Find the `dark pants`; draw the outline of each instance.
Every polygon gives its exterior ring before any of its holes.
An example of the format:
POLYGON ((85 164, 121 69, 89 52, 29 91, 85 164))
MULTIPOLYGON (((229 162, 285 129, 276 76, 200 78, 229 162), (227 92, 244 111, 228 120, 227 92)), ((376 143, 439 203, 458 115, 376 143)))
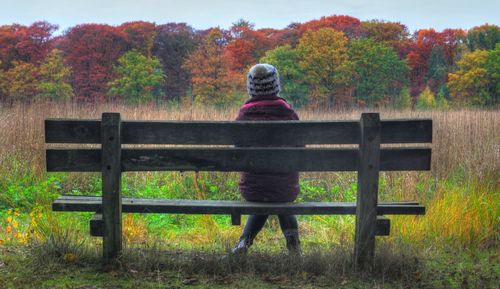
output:
MULTIPOLYGON (((248 219, 243 232, 242 237, 249 237, 252 241, 263 227, 269 215, 250 215, 248 219)), ((278 215, 279 221, 280 226, 283 233, 286 238, 298 233, 298 223, 295 215, 278 215)))

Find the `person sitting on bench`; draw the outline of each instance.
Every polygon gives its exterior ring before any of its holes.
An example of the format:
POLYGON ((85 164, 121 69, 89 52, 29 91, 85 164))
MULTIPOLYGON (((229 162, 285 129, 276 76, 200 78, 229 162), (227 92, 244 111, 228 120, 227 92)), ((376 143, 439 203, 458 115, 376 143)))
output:
MULTIPOLYGON (((247 90, 250 98, 240 109, 236 121, 275 120, 299 120, 298 116, 286 100, 278 96, 281 88, 277 69, 269 64, 256 64, 249 71, 247 77, 247 90)), ((245 200, 255 202, 293 202, 299 194, 299 172, 273 174, 267 173, 241 172, 239 187, 241 194, 245 200)), ((237 245, 232 249, 232 253, 246 253, 258 233, 263 227, 269 215, 250 215, 237 245)), ((295 215, 278 215, 280 226, 286 240, 286 246, 290 253, 300 253, 300 246, 297 220, 295 215)))

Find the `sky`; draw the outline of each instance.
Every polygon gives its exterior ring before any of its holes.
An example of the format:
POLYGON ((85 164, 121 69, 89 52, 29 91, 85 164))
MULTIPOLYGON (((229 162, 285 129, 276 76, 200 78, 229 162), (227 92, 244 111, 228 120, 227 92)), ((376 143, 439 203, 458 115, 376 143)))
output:
POLYGON ((245 19, 254 24, 256 28, 283 28, 293 22, 303 22, 331 15, 349 15, 363 20, 378 19, 401 22, 407 26, 411 32, 423 28, 434 28, 439 31, 446 28, 462 28, 466 29, 486 23, 500 25, 500 0, 477 0, 473 1, 455 0, 348 0, 267 0, 247 0, 243 1, 233 0, 183 0, 179 1, 167 0, 6 0, 0 0, 0 25, 16 23, 27 25, 39 20, 44 20, 60 26, 59 33, 74 25, 86 23, 102 23, 116 25, 126 22, 140 20, 153 22, 160 24, 171 22, 185 22, 197 29, 204 29, 217 26, 228 28, 239 19, 245 19))

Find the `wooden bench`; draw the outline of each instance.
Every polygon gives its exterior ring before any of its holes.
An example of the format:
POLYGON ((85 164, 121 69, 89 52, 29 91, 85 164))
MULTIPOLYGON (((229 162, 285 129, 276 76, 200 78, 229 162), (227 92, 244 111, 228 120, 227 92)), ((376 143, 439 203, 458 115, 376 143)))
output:
POLYGON ((222 121, 121 121, 119 113, 102 113, 102 120, 79 120, 49 119, 45 121, 45 143, 82 144, 101 144, 101 148, 47 148, 46 153, 46 167, 48 172, 102 172, 102 197, 88 196, 62 196, 54 202, 52 207, 54 211, 97 212, 91 221, 91 234, 103 237, 103 260, 106 265, 119 255, 122 248, 122 213, 226 214, 230 215, 233 225, 241 224, 241 215, 254 214, 272 214, 323 215, 348 214, 356 215, 355 241, 354 256, 356 264, 363 266, 372 262, 374 254, 375 235, 389 235, 390 221, 382 215, 400 214, 425 215, 425 207, 415 202, 378 202, 378 183, 380 171, 414 171, 429 170, 431 163, 431 149, 427 147, 409 147, 405 146, 381 148, 381 144, 432 143, 432 121, 427 119, 413 120, 391 120, 379 121, 379 113, 362 113, 360 121, 264 121, 244 122, 222 121), (122 198, 120 187, 122 171, 250 171, 271 173, 297 171, 358 171, 357 203, 321 202, 281 203, 261 203, 217 200, 181 200, 122 198), (308 147, 322 144, 356 144, 357 148, 308 147), (121 148, 130 144, 136 145, 153 144, 170 146, 158 148, 121 148))

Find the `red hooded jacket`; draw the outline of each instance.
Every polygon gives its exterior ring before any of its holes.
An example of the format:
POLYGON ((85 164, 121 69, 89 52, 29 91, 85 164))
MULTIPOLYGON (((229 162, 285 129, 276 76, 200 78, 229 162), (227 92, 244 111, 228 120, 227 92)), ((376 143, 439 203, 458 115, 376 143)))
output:
MULTIPOLYGON (((299 172, 274 174, 266 173, 258 173, 242 172, 241 174, 239 186, 241 194, 247 201, 268 202, 293 202, 296 198, 299 192, 299 172)), ((284 99, 277 96, 261 96, 251 98, 241 107, 236 120, 241 121, 268 120, 299 120, 298 115, 284 99)))

